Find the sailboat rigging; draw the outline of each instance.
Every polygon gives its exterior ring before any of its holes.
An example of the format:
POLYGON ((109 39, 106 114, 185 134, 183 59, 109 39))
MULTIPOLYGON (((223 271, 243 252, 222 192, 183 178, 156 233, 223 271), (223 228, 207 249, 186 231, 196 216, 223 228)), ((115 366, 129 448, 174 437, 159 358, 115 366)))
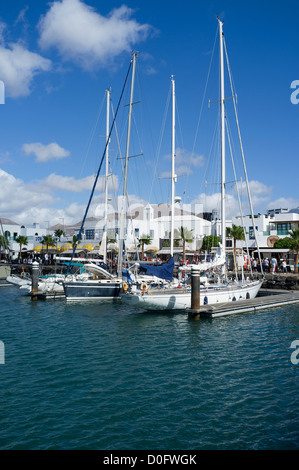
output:
MULTIPOLYGON (((103 269, 96 269, 93 264, 85 264, 86 273, 76 276, 67 276, 64 282, 64 291, 67 300, 94 300, 113 299, 119 296, 122 284, 122 276, 114 277, 109 273, 103 269)), ((134 53, 131 59, 114 117, 109 132, 109 125, 108 102, 110 98, 110 93, 107 93, 107 110, 106 133, 106 141, 103 153, 90 196, 72 254, 67 273, 69 275, 69 268, 71 264, 78 244, 80 239, 97 183, 99 175, 101 171, 105 157, 106 157, 105 188, 105 228, 103 236, 105 242, 107 235, 107 212, 108 190, 108 148, 111 136, 122 100, 131 68, 133 68, 131 81, 134 83, 135 64, 136 58, 136 53, 134 53)), ((133 85, 131 83, 131 91, 133 85)))
MULTIPOLYGON (((219 18, 217 18, 219 26, 220 76, 220 109, 221 131, 221 240, 221 253, 215 265, 222 264, 222 279, 215 282, 209 282, 206 277, 206 282, 202 282, 200 298, 201 304, 211 304, 235 301, 240 301, 244 299, 255 298, 258 293, 263 281, 261 280, 250 280, 243 277, 241 281, 237 279, 229 281, 227 276, 226 267, 226 222, 225 189, 226 180, 225 167, 225 125, 226 121, 225 110, 224 75, 224 46, 223 23, 219 18)), ((131 306, 140 307, 150 310, 181 310, 191 307, 191 290, 187 285, 183 288, 177 289, 170 284, 167 288, 153 289, 149 289, 145 292, 133 291, 128 290, 122 295, 122 299, 131 306)), ((247 185, 248 194, 250 195, 243 151, 241 146, 247 185)), ((201 266, 201 270, 206 270, 213 266, 201 266)), ((174 185, 174 174, 172 171, 172 188, 174 185)), ((174 141, 172 141, 172 152, 174 156, 174 141)), ((241 142, 238 121, 237 121, 240 144, 241 142)), ((235 113, 236 113, 235 98, 233 97, 235 113)), ((252 211, 251 197, 250 199, 250 206, 252 211)))

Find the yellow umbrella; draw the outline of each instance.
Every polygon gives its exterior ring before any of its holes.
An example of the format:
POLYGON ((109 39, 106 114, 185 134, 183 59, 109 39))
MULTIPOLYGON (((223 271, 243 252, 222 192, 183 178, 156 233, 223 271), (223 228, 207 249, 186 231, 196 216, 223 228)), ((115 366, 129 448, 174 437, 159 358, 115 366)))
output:
POLYGON ((53 249, 51 248, 56 248, 56 246, 55 245, 51 245, 47 246, 48 245, 43 245, 42 248, 44 250, 48 249, 46 248, 53 249))
POLYGON ((154 246, 150 246, 144 250, 147 252, 157 252, 160 250, 156 247, 154 246))
POLYGON ((33 251, 40 252, 41 252, 42 248, 40 245, 38 245, 34 247, 33 250, 33 251))
POLYGON ((85 249, 89 251, 92 251, 93 249, 93 245, 91 244, 86 244, 82 247, 85 249))
POLYGON ((72 245, 71 244, 67 242, 67 243, 62 244, 60 248, 61 253, 62 252, 67 251, 67 250, 72 248, 72 245))

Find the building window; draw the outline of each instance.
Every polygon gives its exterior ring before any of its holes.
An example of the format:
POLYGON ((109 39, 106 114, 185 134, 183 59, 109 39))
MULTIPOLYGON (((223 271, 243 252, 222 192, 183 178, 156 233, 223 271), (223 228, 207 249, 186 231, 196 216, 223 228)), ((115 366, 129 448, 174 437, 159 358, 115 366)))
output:
POLYGON ((85 231, 85 238, 88 240, 93 240, 95 235, 95 230, 93 229, 89 229, 85 231))
MULTIPOLYGON (((253 226, 249 226, 249 239, 251 240, 255 239, 254 232, 254 228, 253 226)), ((258 230, 258 227, 256 225, 255 229, 257 233, 258 230)))
POLYGON ((291 223, 281 223, 277 224, 277 235, 287 235, 289 234, 289 230, 291 230, 291 223))

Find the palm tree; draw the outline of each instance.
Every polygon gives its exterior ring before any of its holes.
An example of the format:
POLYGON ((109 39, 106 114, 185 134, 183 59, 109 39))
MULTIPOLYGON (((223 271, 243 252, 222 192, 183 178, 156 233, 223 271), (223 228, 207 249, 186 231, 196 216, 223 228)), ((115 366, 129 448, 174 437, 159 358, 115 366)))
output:
POLYGON ((174 239, 177 239, 183 242, 183 263, 185 263, 185 252, 186 242, 189 243, 190 243, 193 241, 194 237, 193 231, 188 229, 188 228, 182 226, 178 229, 175 229, 174 234, 174 239))
POLYGON ((44 235, 43 237, 42 244, 45 245, 46 245, 47 255, 48 253, 49 246, 55 246, 55 242, 52 236, 53 235, 44 235))
POLYGON ((143 234, 139 239, 138 237, 138 248, 141 247, 142 251, 141 256, 142 261, 144 257, 144 245, 150 245, 152 241, 152 238, 148 235, 143 234))
POLYGON ((20 246, 20 260, 21 258, 22 246, 25 245, 27 246, 28 244, 28 238, 27 236, 23 236, 19 235, 15 240, 20 246))
POLYGON ((81 240, 81 238, 79 238, 79 240, 77 235, 73 235, 72 244, 71 242, 73 249, 74 249, 76 245, 77 242, 78 244, 81 240))
POLYGON ((236 241, 239 240, 245 240, 244 231, 242 226, 237 226, 233 224, 232 223, 232 227, 227 227, 226 230, 226 237, 231 238, 233 238, 234 244, 233 251, 234 249, 234 255, 233 264, 234 268, 233 268, 235 271, 236 261, 236 241))
POLYGON ((59 238, 59 241, 61 241, 61 237, 62 235, 65 236, 65 232, 61 229, 56 229, 54 233, 55 237, 59 238))
POLYGON ((8 257, 9 259, 9 241, 6 235, 0 235, 0 258, 1 256, 2 250, 2 246, 5 250, 5 253, 7 250, 8 257))
POLYGON ((9 247, 9 242, 6 236, 4 235, 0 235, 0 253, 3 246, 6 249, 10 248, 9 247))
POLYGON ((292 243, 292 248, 295 252, 295 265, 294 272, 297 273, 298 273, 298 266, 299 248, 299 228, 294 230, 289 231, 290 236, 292 243))

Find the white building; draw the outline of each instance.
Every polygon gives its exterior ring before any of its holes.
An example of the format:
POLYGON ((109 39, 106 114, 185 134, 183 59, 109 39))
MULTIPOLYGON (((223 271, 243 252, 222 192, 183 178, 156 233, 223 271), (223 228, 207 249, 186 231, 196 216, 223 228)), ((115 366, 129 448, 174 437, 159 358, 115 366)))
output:
MULTIPOLYGON (((169 241, 171 229, 171 204, 163 204, 140 206, 136 207, 127 212, 125 235, 126 245, 127 249, 133 248, 140 237, 144 235, 149 235, 152 240, 151 246, 161 249, 165 240, 169 241)), ((189 250, 198 250, 201 246, 204 236, 212 234, 213 222, 195 214, 195 211, 201 208, 192 208, 191 205, 184 205, 176 204, 175 209, 174 228, 178 230, 181 226, 193 231, 194 238, 193 242, 188 245, 189 250)), ((95 246, 101 242, 106 221, 102 218, 88 217, 85 222, 83 231, 81 235, 81 246, 85 243, 90 243, 95 246)), ((120 214, 116 211, 108 214, 107 221, 107 228, 108 238, 118 240, 120 232, 120 214)), ((66 236, 61 239, 62 242, 70 239, 74 235, 78 235, 82 221, 70 226, 64 226, 58 225, 49 229, 54 230, 58 228, 64 229, 66 236)))
MULTIPOLYGON (((286 209, 272 209, 267 211, 267 214, 258 214, 254 215, 254 225, 250 214, 243 218, 246 234, 246 243, 238 240, 237 247, 247 246, 254 251, 257 247, 254 235, 254 226, 256 231, 258 245, 263 257, 271 257, 272 254, 277 253, 283 253, 286 255, 289 250, 274 249, 274 243, 281 238, 289 237, 289 231, 294 230, 299 228, 299 208, 290 210, 286 209)), ((242 225, 242 221, 240 216, 232 218, 232 223, 236 225, 242 225)))
MULTIPOLYGON (((160 249, 163 245, 163 240, 169 240, 170 236, 172 216, 171 211, 171 205, 167 204, 162 204, 152 205, 148 204, 144 207, 140 207, 135 209, 128 214, 128 226, 127 243, 128 247, 134 246, 134 241, 144 235, 149 235, 152 240, 152 245, 160 249)), ((193 242, 187 245, 190 250, 197 250, 201 247, 204 236, 211 234, 211 229, 212 223, 189 210, 191 207, 188 205, 176 205, 174 216, 174 228, 178 230, 180 227, 184 227, 193 232, 193 242)))
MULTIPOLYGON (((11 256, 14 258, 18 257, 20 246, 15 240, 20 236, 27 236, 28 244, 23 246, 23 251, 28 250, 33 250, 35 246, 40 245, 42 240, 44 236, 49 234, 53 235, 54 233, 45 228, 41 228, 37 222, 30 226, 21 225, 9 219, 5 218, 1 218, 1 234, 5 236, 9 243, 9 247, 11 251, 11 256)), ((4 249, 2 246, 2 251, 4 254, 4 249)))

